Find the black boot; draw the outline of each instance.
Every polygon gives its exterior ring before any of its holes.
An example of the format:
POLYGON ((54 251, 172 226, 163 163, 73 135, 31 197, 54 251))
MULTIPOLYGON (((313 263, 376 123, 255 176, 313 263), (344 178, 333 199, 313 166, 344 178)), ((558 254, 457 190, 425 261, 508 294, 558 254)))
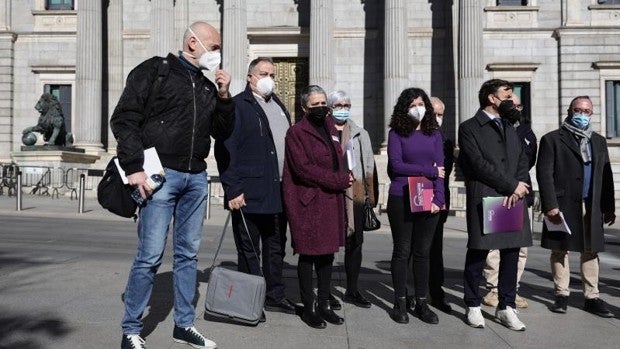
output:
POLYGON ((438 318, 436 314, 432 311, 430 309, 425 298, 416 298, 416 303, 414 309, 414 314, 418 317, 424 322, 431 324, 438 324, 438 318))
POLYGON ((390 316, 395 322, 405 324, 409 322, 407 311, 407 301, 406 297, 396 297, 394 307, 390 316))
POLYGON ((326 323, 317 311, 316 307, 316 303, 312 302, 313 303, 304 305, 304 309, 301 318, 306 324, 313 328, 322 329, 326 327, 326 323))
POLYGON ((332 309, 330 305, 330 301, 328 300, 326 301, 319 301, 319 305, 318 310, 319 315, 326 321, 333 324, 340 325, 344 323, 344 319, 338 316, 332 309))

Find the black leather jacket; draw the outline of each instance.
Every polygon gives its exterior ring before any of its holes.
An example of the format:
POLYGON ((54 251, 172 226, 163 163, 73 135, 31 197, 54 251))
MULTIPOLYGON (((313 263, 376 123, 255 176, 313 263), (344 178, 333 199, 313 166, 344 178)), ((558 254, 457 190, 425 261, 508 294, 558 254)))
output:
POLYGON ((154 57, 145 61, 132 70, 128 77, 125 88, 110 121, 112 130, 118 142, 118 157, 121 165, 128 175, 142 170, 144 149, 155 146, 163 166, 178 171, 196 173, 206 170, 205 158, 209 155, 211 135, 217 139, 226 139, 232 130, 234 115, 234 102, 230 99, 219 99, 216 86, 200 72, 194 74, 188 70, 176 56, 169 54, 165 60, 161 57, 154 57), (168 64, 170 68, 155 92, 152 87, 160 71, 158 67, 162 64, 168 64), (155 93, 151 107, 147 108, 150 93, 155 93))

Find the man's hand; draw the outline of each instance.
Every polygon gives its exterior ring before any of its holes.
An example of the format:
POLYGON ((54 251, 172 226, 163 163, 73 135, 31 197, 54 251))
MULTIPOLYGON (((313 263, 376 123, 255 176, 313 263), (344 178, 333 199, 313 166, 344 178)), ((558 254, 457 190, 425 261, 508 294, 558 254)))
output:
POLYGON ((229 200, 228 205, 230 209, 235 210, 240 209, 246 205, 244 197, 244 195, 243 193, 233 199, 229 200))
POLYGON ((355 180, 355 179, 351 171, 350 170, 348 174, 349 176, 349 188, 352 185, 355 180))
POLYGON ((511 196, 505 196, 503 200, 503 206, 508 208, 509 209, 515 206, 516 204, 520 199, 516 194, 512 194, 511 196))
POLYGON ((522 198, 529 193, 529 189, 528 191, 529 186, 527 183, 520 181, 519 182, 517 186, 514 191, 514 195, 518 195, 516 196, 520 199, 522 198))
POLYGON ((603 220, 606 225, 607 223, 609 227, 615 223, 616 216, 614 212, 606 212, 604 213, 603 214, 603 220))
POLYGON ((152 192, 150 187, 146 183, 147 176, 144 171, 131 174, 127 176, 128 184, 138 189, 142 198, 145 199, 150 196, 152 192))
POLYGON ((445 176, 445 167, 443 166, 438 166, 440 167, 436 167, 438 172, 437 176, 440 178, 444 178, 445 176))
POLYGON ((431 214, 435 214, 439 212, 440 210, 439 205, 438 207, 435 203, 431 203, 431 214))
POLYGON ((560 212, 558 208, 553 208, 545 213, 545 214, 551 223, 556 224, 560 224, 562 223, 562 219, 560 215, 560 212))
POLYGON ((231 81, 231 77, 229 73, 222 69, 217 69, 215 72, 215 81, 218 87, 218 93, 220 97, 225 98, 229 98, 230 94, 229 93, 229 88, 231 81))

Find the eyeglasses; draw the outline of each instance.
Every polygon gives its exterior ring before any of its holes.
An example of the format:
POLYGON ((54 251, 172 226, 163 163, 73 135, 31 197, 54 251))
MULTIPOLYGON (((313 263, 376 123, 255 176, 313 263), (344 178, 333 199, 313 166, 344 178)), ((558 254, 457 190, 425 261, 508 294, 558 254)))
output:
POLYGON ((350 104, 335 104, 331 107, 335 110, 340 110, 344 109, 346 110, 350 110, 351 106, 350 104))
POLYGON ((574 108, 572 109, 573 113, 578 114, 584 114, 589 116, 593 114, 593 111, 589 109, 574 108))

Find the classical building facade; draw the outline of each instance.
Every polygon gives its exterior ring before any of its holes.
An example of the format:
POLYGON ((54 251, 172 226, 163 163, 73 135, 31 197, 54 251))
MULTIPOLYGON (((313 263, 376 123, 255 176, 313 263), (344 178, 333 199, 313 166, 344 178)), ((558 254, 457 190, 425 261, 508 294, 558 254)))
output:
POLYGON ((247 63, 257 56, 273 56, 277 69, 277 91, 299 118, 298 90, 309 83, 321 85, 327 90, 342 89, 351 94, 353 119, 369 131, 381 166, 385 165, 384 147, 391 110, 401 89, 411 86, 420 87, 445 101, 447 134, 455 136, 458 123, 472 116, 478 107, 477 92, 481 83, 488 78, 503 78, 515 82, 538 137, 558 127, 565 116, 568 102, 576 95, 590 95, 595 105, 594 129, 608 138, 615 169, 620 161, 620 0, 232 0, 106 0, 102 1, 70 0, 0 0, 0 162, 11 161, 11 152, 20 151, 22 129, 35 123, 39 114, 33 108, 41 93, 50 92, 58 96, 63 104, 68 129, 73 133, 76 145, 93 154, 105 155, 115 153, 115 142, 109 130, 108 122, 131 69, 148 57, 179 51, 186 26, 195 20, 204 20, 221 29, 223 40, 223 65, 233 76, 232 90, 239 92, 244 88, 247 63))

